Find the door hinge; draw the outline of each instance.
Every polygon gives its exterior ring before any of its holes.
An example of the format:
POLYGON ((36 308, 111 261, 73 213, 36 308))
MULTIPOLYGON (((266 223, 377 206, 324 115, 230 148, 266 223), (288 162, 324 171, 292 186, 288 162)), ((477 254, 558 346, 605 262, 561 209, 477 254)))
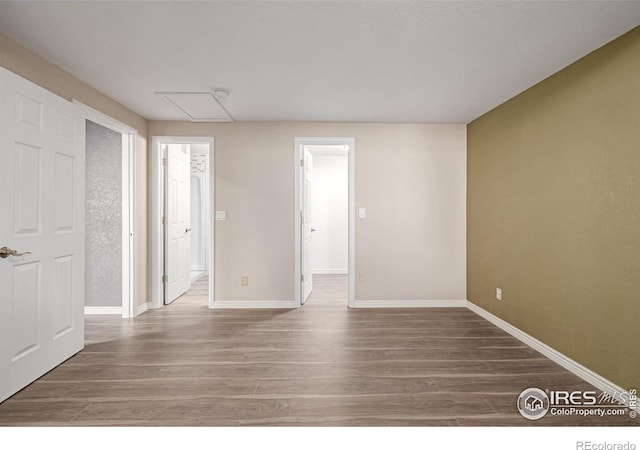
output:
POLYGON ((304 159, 300 161, 300 166, 303 167, 304 167, 304 159))
POLYGON ((162 217, 162 224, 165 225, 168 223, 168 218, 166 217, 162 217))
POLYGON ((304 274, 302 274, 301 277, 301 282, 304 282, 304 274))
POLYGON ((167 275, 163 275, 162 278, 162 283, 164 284, 168 283, 168 277, 167 275))
POLYGON ((162 163, 163 166, 168 166, 168 160, 167 158, 163 158, 162 163))

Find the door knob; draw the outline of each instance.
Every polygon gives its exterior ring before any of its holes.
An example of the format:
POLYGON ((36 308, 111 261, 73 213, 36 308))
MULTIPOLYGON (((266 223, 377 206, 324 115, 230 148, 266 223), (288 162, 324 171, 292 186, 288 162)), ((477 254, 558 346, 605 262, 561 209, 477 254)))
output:
POLYGON ((9 256, 21 256, 32 253, 30 252, 26 252, 20 253, 16 250, 11 249, 5 246, 5 247, 0 248, 0 258, 6 258, 9 256))
POLYGON ((185 233, 187 233, 191 231, 191 228, 186 228, 185 231, 185 233))
POLYGON ((311 228, 311 232, 315 232, 317 230, 315 228, 311 228))

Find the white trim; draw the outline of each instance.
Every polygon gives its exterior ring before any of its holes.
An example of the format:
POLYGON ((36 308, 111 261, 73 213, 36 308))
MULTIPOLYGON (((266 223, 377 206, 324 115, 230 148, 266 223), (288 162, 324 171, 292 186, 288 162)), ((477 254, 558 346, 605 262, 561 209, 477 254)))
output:
POLYGON ((467 300, 356 300, 352 306, 352 307, 357 308, 441 308, 445 307, 450 308, 466 308, 467 300))
POLYGON ((213 309, 297 309, 300 305, 295 301, 290 300, 286 301, 226 301, 216 300, 213 305, 213 309))
POLYGON ((151 174, 151 214, 149 219, 151 227, 151 257, 149 270, 151 279, 150 302, 150 308, 155 309, 163 306, 164 287, 162 283, 163 269, 163 234, 162 219, 163 209, 162 200, 164 186, 162 172, 162 155, 159 138, 152 137, 152 146, 150 158, 152 167, 151 174))
POLYGON ((149 310, 149 301, 138 306, 136 310, 136 317, 141 314, 149 310))
POLYGON ((348 261, 348 307, 354 307, 355 303, 355 287, 356 283, 355 254, 355 222, 356 214, 355 191, 355 139, 351 138, 348 144, 348 198, 348 261))
POLYGON ((122 134, 122 245, 122 304, 121 311, 123 318, 135 317, 136 301, 135 289, 137 280, 136 265, 137 258, 135 241, 136 217, 136 177, 137 145, 138 131, 131 127, 73 98, 73 103, 77 105, 84 114, 84 118, 116 132, 122 134))
POLYGON ((190 280, 191 284, 192 284, 197 281, 201 278, 207 275, 207 271, 205 270, 201 271, 190 271, 190 280))
POLYGON ((151 300, 149 304, 149 309, 156 309, 164 306, 164 287, 162 283, 164 254, 164 240, 162 223, 164 186, 162 172, 162 157, 161 144, 209 144, 209 148, 206 154, 209 168, 207 198, 204 199, 208 206, 208 212, 205 219, 205 242, 207 243, 206 266, 209 278, 208 299, 208 308, 214 308, 215 296, 214 284, 215 240, 215 224, 212 219, 215 208, 215 146, 213 137, 206 137, 152 136, 151 162, 152 166, 151 181, 151 261, 150 265, 151 287, 151 300))
POLYGON ((209 150, 206 154, 206 160, 209 171, 208 177, 205 180, 206 191, 205 200, 206 204, 209 205, 209 210, 205 209, 205 242, 207 246, 205 256, 205 268, 208 275, 208 306, 210 310, 214 307, 215 293, 215 284, 214 282, 215 272, 214 268, 215 264, 215 224, 214 220, 215 208, 215 142, 212 136, 209 141, 209 150))
POLYGON ((301 206, 300 196, 301 170, 300 163, 303 153, 301 148, 305 145, 346 145, 348 149, 348 264, 348 307, 355 307, 355 179, 355 138, 351 137, 296 137, 294 141, 294 245, 295 272, 294 277, 294 300, 298 306, 302 306, 301 297, 301 255, 300 210, 301 206))
POLYGON ((315 269, 311 271, 313 275, 344 275, 348 274, 348 269, 315 269))
POLYGON ((84 315, 121 315, 123 308, 119 306, 84 306, 84 315))
POLYGON ((135 193, 136 189, 135 180, 135 158, 132 149, 135 149, 135 139, 133 134, 122 134, 122 214, 122 246, 123 252, 122 256, 123 260, 122 269, 122 287, 123 295, 122 310, 123 318, 135 317, 135 313, 136 303, 134 279, 135 263, 134 257, 135 251, 134 241, 135 223, 135 193))
MULTIPOLYGON (((485 310, 472 302, 467 300, 466 305, 468 309, 485 319, 554 362, 558 364, 596 388, 611 395, 626 392, 628 391, 563 354, 558 351, 498 317, 485 310)), ((635 409, 640 410, 640 405, 635 409)))

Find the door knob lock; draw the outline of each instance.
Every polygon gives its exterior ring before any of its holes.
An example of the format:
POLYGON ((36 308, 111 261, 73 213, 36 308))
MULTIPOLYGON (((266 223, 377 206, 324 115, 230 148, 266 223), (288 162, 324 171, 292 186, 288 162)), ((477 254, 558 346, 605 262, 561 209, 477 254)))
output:
POLYGON ((5 246, 5 247, 0 248, 0 258, 6 258, 9 256, 21 256, 32 253, 30 252, 24 252, 20 253, 16 250, 14 250, 5 246))

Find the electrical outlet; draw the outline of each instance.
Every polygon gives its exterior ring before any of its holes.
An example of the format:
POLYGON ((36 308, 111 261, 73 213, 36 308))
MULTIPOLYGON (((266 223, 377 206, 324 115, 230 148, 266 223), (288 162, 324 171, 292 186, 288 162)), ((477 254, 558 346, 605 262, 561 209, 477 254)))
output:
POLYGON ((360 282, 364 282, 365 280, 365 274, 363 273, 359 273, 358 276, 358 281, 360 282))
POLYGON ((496 300, 501 301, 502 301, 502 289, 500 288, 496 288, 496 300))
POLYGON ((243 286, 247 286, 248 284, 248 276, 242 276, 241 279, 241 285, 243 286))

